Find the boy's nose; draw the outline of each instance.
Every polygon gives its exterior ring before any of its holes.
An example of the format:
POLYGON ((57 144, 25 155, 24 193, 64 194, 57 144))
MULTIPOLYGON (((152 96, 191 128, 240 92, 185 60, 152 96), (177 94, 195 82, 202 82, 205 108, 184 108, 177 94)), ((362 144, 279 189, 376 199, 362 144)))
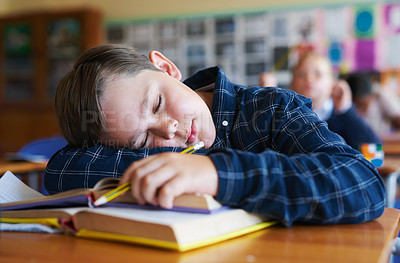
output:
POLYGON ((178 121, 172 118, 167 118, 160 119, 158 125, 157 124, 153 132, 156 135, 162 137, 166 139, 170 139, 174 138, 176 132, 178 127, 178 121))

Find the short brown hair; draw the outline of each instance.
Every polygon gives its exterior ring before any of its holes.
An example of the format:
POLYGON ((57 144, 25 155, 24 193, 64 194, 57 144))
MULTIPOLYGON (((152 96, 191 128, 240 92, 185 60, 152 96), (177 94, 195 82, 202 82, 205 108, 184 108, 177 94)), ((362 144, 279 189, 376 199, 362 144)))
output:
POLYGON ((72 145, 78 147, 88 147, 101 142, 101 137, 104 130, 104 118, 100 103, 105 89, 110 81, 116 77, 121 76, 134 76, 144 70, 149 70, 160 71, 146 56, 137 53, 134 48, 127 46, 112 44, 106 44, 94 47, 82 53, 74 65, 73 69, 62 78, 59 84, 56 92, 55 103, 57 117, 60 128, 67 141, 72 145))
POLYGON ((334 77, 334 73, 332 65, 329 59, 321 54, 318 53, 314 51, 310 51, 302 55, 299 59, 297 63, 292 69, 292 74, 294 74, 303 63, 307 60, 311 58, 312 59, 319 60, 326 64, 328 67, 331 75, 334 77))

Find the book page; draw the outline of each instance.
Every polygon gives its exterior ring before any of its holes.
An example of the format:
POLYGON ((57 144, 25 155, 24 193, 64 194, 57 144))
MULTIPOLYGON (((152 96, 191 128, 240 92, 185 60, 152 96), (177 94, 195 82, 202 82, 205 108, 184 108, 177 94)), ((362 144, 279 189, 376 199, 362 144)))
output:
POLYGON ((97 208, 84 210, 84 214, 86 212, 101 214, 116 217, 124 218, 130 220, 134 220, 141 221, 158 224, 169 225, 171 226, 178 223, 184 222, 188 220, 203 218, 210 216, 209 214, 191 213, 177 212, 168 210, 150 209, 152 208, 145 209, 147 208, 137 209, 128 208, 106 207, 99 207, 97 208))
POLYGON ((7 171, 0 179, 0 204, 3 203, 13 202, 26 200, 30 199, 43 197, 44 195, 33 189, 29 187, 20 180, 11 172, 7 171))

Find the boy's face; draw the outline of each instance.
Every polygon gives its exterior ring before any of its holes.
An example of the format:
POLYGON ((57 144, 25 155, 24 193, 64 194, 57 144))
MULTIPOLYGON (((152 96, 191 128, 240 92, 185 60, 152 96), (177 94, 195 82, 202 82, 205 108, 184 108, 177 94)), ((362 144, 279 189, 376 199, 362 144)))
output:
POLYGON ((200 96, 177 79, 164 72, 146 70, 133 77, 118 77, 112 80, 106 89, 101 102, 102 109, 105 114, 107 131, 104 137, 109 143, 134 149, 141 148, 166 147, 187 147, 203 141, 206 148, 210 147, 215 139, 215 129, 210 110, 200 96))
POLYGON ((305 59, 302 63, 293 73, 292 85, 291 86, 292 90, 300 94, 312 99, 314 108, 322 105, 331 95, 334 81, 330 67, 324 60, 317 58, 310 57, 305 59))

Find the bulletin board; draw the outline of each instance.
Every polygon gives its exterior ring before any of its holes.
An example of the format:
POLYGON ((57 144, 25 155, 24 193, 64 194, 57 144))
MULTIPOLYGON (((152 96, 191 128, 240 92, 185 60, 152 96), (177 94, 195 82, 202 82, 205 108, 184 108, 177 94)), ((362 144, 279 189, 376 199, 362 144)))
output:
POLYGON ((121 23, 107 23, 107 41, 111 43, 121 43, 133 46, 141 52, 147 54, 154 49, 162 52, 180 68, 185 78, 202 68, 219 65, 232 81, 249 86, 258 84, 258 74, 264 71, 274 71, 280 84, 284 86, 289 84, 291 77, 290 69, 302 54, 310 50, 314 50, 323 54, 329 58, 338 74, 359 71, 368 71, 391 72, 390 77, 398 76, 400 68, 400 3, 368 4, 341 5, 278 10, 261 10, 257 12, 240 13, 173 19, 149 19, 145 21, 132 20, 121 23))

